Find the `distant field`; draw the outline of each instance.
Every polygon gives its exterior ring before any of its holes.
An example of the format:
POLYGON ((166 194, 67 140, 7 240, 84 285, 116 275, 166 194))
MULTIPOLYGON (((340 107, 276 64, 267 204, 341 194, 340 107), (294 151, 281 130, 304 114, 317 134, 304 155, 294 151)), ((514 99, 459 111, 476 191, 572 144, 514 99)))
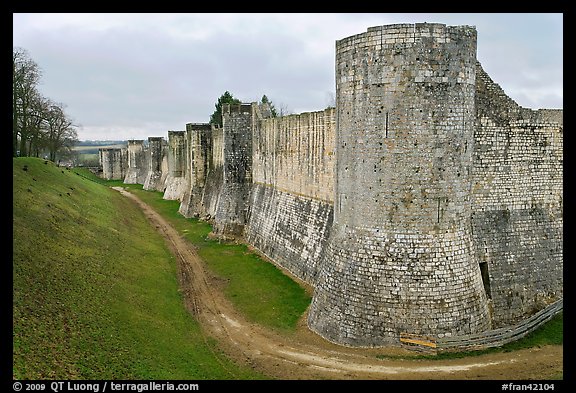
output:
POLYGON ((99 149, 110 148, 126 148, 128 144, 124 143, 119 143, 113 142, 109 144, 81 144, 73 147, 72 150, 78 154, 77 159, 77 163, 81 165, 87 166, 98 165, 99 159, 99 149))
POLYGON ((127 144, 111 144, 109 145, 84 145, 74 146, 72 150, 77 152, 80 154, 98 154, 98 150, 104 148, 125 148, 127 144))

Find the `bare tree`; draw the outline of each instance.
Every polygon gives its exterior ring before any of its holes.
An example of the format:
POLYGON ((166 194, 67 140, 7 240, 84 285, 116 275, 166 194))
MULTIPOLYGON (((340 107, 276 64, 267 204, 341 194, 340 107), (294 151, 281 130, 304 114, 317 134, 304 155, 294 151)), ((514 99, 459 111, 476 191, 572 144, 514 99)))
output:
POLYGON ((64 112, 64 104, 51 104, 47 112, 46 121, 47 125, 45 139, 50 161, 56 161, 56 154, 64 149, 70 150, 78 140, 77 139, 77 132, 73 123, 64 112))
POLYGON ((55 103, 51 100, 42 96, 37 88, 41 73, 39 67, 29 56, 27 50, 20 48, 14 48, 13 53, 13 156, 34 156, 39 157, 40 153, 47 153, 50 160, 55 161, 57 153, 62 150, 69 150, 78 142, 76 129, 72 122, 65 113, 63 104, 55 103))
POLYGON ((31 131, 31 118, 30 113, 35 100, 38 96, 37 85, 40 78, 40 71, 38 66, 29 56, 27 51, 22 48, 15 48, 13 51, 13 156, 17 156, 18 144, 19 140, 19 145, 20 155, 28 155, 27 146, 31 131))
POLYGON ((293 113, 291 110, 289 110, 287 105, 283 103, 281 103, 279 104, 278 115, 281 116, 285 116, 289 115, 293 113))
POLYGON ((27 146, 26 150, 28 156, 32 156, 39 157, 41 151, 42 151, 46 148, 46 144, 44 134, 47 125, 46 120, 51 103, 50 100, 42 96, 37 92, 31 98, 29 108, 26 115, 28 119, 26 136, 27 142, 27 146))

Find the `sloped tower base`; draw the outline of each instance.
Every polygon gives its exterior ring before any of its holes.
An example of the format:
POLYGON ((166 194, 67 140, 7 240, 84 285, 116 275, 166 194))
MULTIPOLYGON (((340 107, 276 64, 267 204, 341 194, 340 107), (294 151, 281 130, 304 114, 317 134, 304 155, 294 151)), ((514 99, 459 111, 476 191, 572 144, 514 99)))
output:
POLYGON ((469 256, 471 249, 470 237, 464 231, 446 234, 383 234, 376 229, 352 230, 343 226, 332 228, 332 234, 309 315, 308 323, 311 329, 331 341, 349 346, 374 347, 399 343, 400 333, 406 333, 437 337, 474 333, 490 329, 488 310, 479 268, 469 256))

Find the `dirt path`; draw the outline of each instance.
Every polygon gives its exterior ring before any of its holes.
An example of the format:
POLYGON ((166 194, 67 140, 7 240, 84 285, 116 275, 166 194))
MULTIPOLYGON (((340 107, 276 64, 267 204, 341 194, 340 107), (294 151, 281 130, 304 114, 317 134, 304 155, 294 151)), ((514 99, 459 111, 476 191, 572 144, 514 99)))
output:
POLYGON ((414 380, 431 379, 438 380, 461 379, 510 380, 538 380, 549 379, 561 373, 563 366, 563 346, 549 346, 506 353, 491 354, 451 360, 387 360, 376 358, 376 354, 389 355, 411 354, 407 350, 400 348, 361 349, 344 347, 330 343, 307 329, 304 316, 297 332, 291 336, 282 335, 249 322, 236 311, 218 288, 219 282, 205 270, 203 261, 199 258, 192 245, 187 241, 158 214, 134 195, 119 187, 113 188, 135 201, 158 231, 166 238, 171 250, 179 259, 179 278, 187 309, 200 321, 207 335, 216 338, 225 352, 232 358, 278 379, 373 379, 414 380))

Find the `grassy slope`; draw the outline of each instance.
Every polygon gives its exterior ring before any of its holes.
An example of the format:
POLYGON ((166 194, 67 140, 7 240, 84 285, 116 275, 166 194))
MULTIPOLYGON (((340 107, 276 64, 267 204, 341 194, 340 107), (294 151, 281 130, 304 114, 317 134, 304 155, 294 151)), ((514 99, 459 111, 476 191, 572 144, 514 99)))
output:
POLYGON ((109 188, 83 178, 75 173, 34 158, 15 158, 13 165, 13 379, 250 379, 264 377, 230 362, 218 349, 216 343, 204 337, 197 322, 185 311, 178 288, 175 261, 168 251, 163 240, 149 224, 140 210, 129 200, 109 188))
POLYGON ((196 246, 199 254, 213 273, 225 280, 224 292, 238 310, 245 314, 251 320, 271 328, 277 329, 287 334, 295 330, 298 321, 311 302, 311 296, 298 284, 283 273, 274 265, 260 258, 243 244, 224 243, 207 237, 211 230, 211 225, 196 219, 187 219, 178 213, 180 201, 166 200, 162 199, 162 193, 158 192, 144 191, 141 185, 124 185, 160 213, 192 243, 196 246))

